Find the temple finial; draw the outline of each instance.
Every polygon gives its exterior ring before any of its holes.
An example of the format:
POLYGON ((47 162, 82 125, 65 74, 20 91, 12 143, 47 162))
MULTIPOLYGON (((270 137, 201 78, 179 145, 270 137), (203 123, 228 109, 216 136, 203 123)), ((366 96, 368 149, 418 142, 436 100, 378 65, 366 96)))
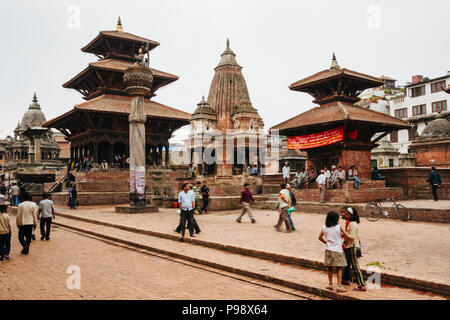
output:
POLYGON ((330 69, 340 69, 340 67, 338 63, 334 52, 333 51, 332 61, 330 69))
POLYGON ((117 24, 116 28, 116 32, 117 31, 123 32, 123 29, 120 17, 119 15, 117 24))
POLYGON ((37 96, 35 91, 34 93, 33 100, 31 101, 36 102, 38 102, 37 96))
POLYGON ((227 37, 226 45, 226 49, 229 50, 230 50, 230 46, 229 48, 230 42, 228 38, 227 37))
POLYGON ((204 95, 202 95, 202 100, 205 100, 204 95))

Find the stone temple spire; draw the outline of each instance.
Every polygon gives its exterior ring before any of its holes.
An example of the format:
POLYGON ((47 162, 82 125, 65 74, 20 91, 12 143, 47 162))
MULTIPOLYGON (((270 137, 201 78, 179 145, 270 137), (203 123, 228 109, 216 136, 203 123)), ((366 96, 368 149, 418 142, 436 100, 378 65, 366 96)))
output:
POLYGON ((236 54, 230 49, 230 42, 228 38, 226 42, 226 47, 225 51, 221 54, 221 60, 216 68, 222 66, 235 66, 241 68, 238 64, 235 58, 236 54))
POLYGON ((119 15, 117 24, 116 28, 116 32, 117 31, 123 32, 123 29, 120 17, 119 15))
POLYGON ((330 70, 333 69, 341 69, 338 63, 334 52, 333 53, 332 61, 331 65, 330 70))
POLYGON ((40 105, 39 105, 36 92, 35 91, 33 96, 32 103, 31 105, 30 103, 29 109, 32 109, 41 110, 40 105))

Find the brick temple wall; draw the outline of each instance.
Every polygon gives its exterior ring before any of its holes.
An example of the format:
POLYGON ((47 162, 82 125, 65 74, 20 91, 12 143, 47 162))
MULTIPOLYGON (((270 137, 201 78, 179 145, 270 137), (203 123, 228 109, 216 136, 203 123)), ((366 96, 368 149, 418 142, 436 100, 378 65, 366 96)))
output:
MULTIPOLYGON (((408 167, 404 168, 385 168, 379 170, 382 175, 386 176, 386 187, 402 187, 404 195, 412 199, 432 199, 431 189, 429 183, 425 181, 429 176, 430 171, 429 167, 408 167)), ((437 168, 437 171, 440 175, 443 184, 438 189, 438 195, 440 199, 450 199, 450 168, 437 168)))

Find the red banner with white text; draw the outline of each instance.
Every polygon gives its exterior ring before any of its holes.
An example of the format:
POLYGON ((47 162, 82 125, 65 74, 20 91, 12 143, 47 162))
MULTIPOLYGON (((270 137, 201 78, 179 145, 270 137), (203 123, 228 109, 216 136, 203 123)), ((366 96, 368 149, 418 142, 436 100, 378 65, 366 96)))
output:
POLYGON ((335 143, 343 140, 343 126, 321 132, 299 136, 288 136, 287 141, 288 149, 307 149, 320 147, 335 143))

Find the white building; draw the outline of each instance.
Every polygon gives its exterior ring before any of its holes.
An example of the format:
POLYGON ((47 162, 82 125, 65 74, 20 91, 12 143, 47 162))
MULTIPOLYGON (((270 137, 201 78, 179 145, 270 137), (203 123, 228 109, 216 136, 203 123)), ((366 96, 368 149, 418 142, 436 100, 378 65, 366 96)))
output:
MULTIPOLYGON (((403 96, 404 89, 396 87, 395 83, 396 80, 383 75, 379 78, 383 80, 383 85, 379 87, 371 88, 365 90, 358 96, 361 100, 357 104, 362 107, 366 108, 386 114, 391 115, 390 108, 391 110, 391 101, 396 98, 403 96)), ((373 149, 371 153, 372 167, 384 168, 391 167, 396 167, 400 166, 399 156, 400 154, 395 147, 391 144, 388 136, 382 138, 378 142, 378 147, 373 149)), ((381 133, 374 136, 376 139, 381 133)))
POLYGON ((441 112, 446 115, 450 114, 448 111, 449 96, 444 90, 450 82, 450 70, 446 75, 432 79, 424 78, 421 76, 412 76, 412 83, 408 83, 405 87, 406 91, 404 96, 398 97, 393 97, 390 102, 390 111, 392 116, 411 122, 414 126, 414 128, 392 132, 390 135, 390 140, 397 149, 403 154, 411 153, 409 146, 412 140, 421 134, 427 123, 433 119, 437 112, 441 112))

